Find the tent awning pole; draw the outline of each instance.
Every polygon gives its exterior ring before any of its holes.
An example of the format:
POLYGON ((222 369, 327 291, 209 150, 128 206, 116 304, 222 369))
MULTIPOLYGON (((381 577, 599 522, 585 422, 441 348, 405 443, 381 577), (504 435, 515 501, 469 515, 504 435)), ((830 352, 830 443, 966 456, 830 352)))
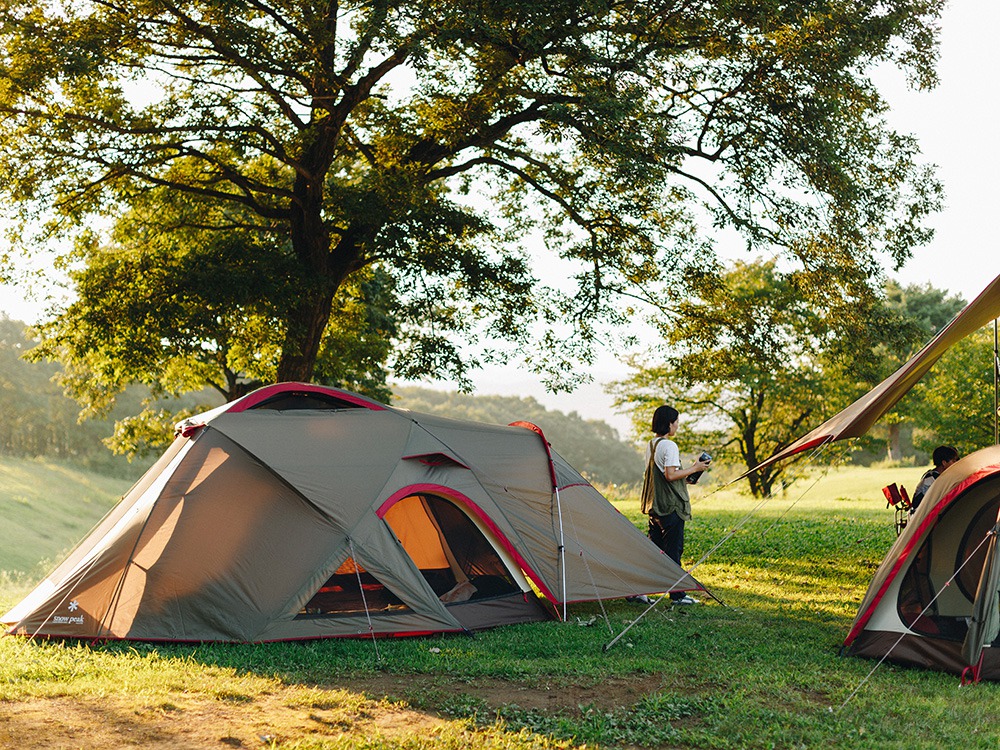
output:
POLYGON ((994 319, 994 444, 1000 444, 1000 334, 998 334, 998 319, 994 319))

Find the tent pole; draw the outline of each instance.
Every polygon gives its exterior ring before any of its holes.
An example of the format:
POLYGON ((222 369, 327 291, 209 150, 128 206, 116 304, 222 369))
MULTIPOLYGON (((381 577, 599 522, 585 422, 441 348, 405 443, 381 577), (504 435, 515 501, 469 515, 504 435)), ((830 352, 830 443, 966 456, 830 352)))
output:
POLYGON ((562 619, 564 623, 567 619, 567 590, 566 573, 565 550, 565 541, 562 516, 560 495, 558 482, 554 482, 554 491, 556 503, 559 528, 559 561, 561 572, 562 598, 562 619))
POLYGON ((998 334, 998 319, 994 319, 994 444, 1000 444, 1000 334, 998 334))

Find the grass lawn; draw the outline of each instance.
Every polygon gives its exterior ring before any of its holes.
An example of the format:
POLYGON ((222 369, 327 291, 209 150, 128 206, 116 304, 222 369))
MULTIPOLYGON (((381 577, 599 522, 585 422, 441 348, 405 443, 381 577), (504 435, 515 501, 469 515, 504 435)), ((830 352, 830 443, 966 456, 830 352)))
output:
MULTIPOLYGON (((642 606, 619 601, 571 607, 569 621, 506 627, 474 635, 372 641, 327 641, 250 646, 133 644, 78 645, 0 638, 0 747, 121 747, 440 748, 656 747, 669 748, 997 748, 1000 696, 994 683, 961 688, 955 676, 883 664, 868 677, 876 663, 837 654, 871 575, 895 536, 891 510, 887 510, 879 488, 892 480, 912 487, 922 469, 840 469, 820 478, 804 495, 798 485, 747 516, 758 502, 729 489, 696 496, 685 561, 689 566, 725 539, 694 572, 722 602, 674 610, 661 603, 643 616, 642 606), (634 620, 639 619, 612 648, 605 647, 634 620)), ((623 512, 641 524, 635 498, 614 501, 623 512)), ((0 606, 12 604, 19 593, 0 590, 0 606)))

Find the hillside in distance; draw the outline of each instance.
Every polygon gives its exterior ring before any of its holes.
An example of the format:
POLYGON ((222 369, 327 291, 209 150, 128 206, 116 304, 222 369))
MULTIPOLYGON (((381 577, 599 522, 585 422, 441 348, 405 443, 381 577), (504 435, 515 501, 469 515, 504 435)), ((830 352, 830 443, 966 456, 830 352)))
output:
POLYGON ((539 426, 554 449, 594 484, 641 484, 643 468, 642 458, 637 448, 620 438, 616 430, 600 420, 588 420, 573 412, 568 414, 548 409, 531 397, 472 395, 408 386, 394 388, 393 405, 420 412, 451 418, 506 425, 516 421, 527 421, 539 426))
MULTIPOLYGON (((46 459, 0 456, 0 542, 0 572, 6 572, 14 577, 42 578, 66 553, 75 546, 118 501, 131 485, 130 480, 85 470, 67 462, 46 459)), ((143 470, 136 466, 136 479, 143 470)))

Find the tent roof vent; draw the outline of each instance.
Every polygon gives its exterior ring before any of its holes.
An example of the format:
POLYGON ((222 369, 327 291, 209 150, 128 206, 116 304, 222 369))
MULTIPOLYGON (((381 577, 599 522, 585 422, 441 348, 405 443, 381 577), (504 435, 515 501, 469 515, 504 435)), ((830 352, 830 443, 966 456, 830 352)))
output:
POLYGON ((281 383, 259 389, 228 405, 225 410, 229 413, 261 409, 281 411, 298 410, 335 410, 360 408, 378 411, 387 409, 385 405, 360 395, 334 388, 304 383, 281 383))
POLYGON ((427 466, 449 468, 455 467, 465 469, 469 469, 469 467, 452 457, 440 452, 429 453, 408 455, 403 457, 404 460, 416 460, 427 466))

